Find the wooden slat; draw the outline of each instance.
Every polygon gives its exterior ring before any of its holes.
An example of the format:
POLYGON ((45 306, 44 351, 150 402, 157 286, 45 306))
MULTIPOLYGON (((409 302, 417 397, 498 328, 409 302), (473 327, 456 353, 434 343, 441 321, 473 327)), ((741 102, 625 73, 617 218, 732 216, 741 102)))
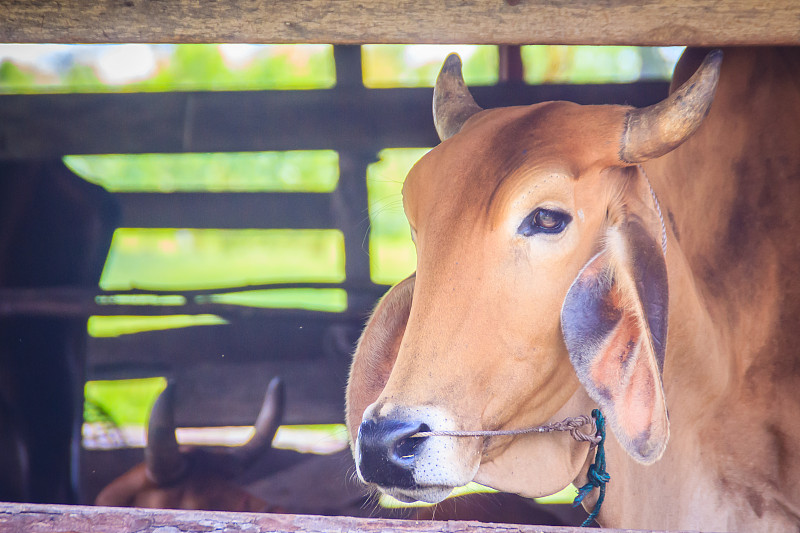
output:
POLYGON ((121 207, 120 227, 159 228, 220 228, 224 229, 253 228, 319 229, 336 227, 331 208, 331 195, 319 193, 172 193, 167 194, 151 193, 118 193, 113 195, 121 207))
POLYGON ((285 423, 342 423, 344 408, 344 391, 354 343, 360 331, 361 322, 345 325, 327 325, 287 320, 246 320, 222 326, 211 326, 149 332, 112 338, 89 338, 87 361, 87 379, 117 379, 164 376, 177 381, 177 424, 186 426, 253 425, 269 381, 273 376, 281 376, 286 382, 287 399, 285 423))
MULTIPOLYGON (((93 337, 88 340, 88 365, 93 366, 139 367, 145 372, 157 371, 162 372, 172 367, 188 367, 204 363, 221 361, 227 364, 251 363, 267 360, 306 361, 315 360, 326 355, 326 335, 329 328, 353 328, 357 331, 364 323, 360 320, 346 321, 331 313, 329 321, 316 321, 288 313, 277 317, 259 317, 241 318, 228 324, 189 327, 177 329, 150 331, 113 337, 93 337)), ((340 338, 336 337, 331 342, 339 342, 340 338)), ((350 340, 355 341, 356 332, 350 340)))
MULTIPOLYGON (((348 364, 342 364, 336 369, 327 361, 306 361, 302 362, 272 361, 249 365, 210 364, 179 368, 168 373, 177 383, 177 405, 175 414, 178 426, 187 427, 238 426, 254 424, 270 378, 276 376, 281 376, 287 384, 287 401, 284 424, 324 424, 344 422, 344 393, 348 364)), ((98 375, 90 369, 89 378, 123 379, 131 376, 125 373, 103 373, 98 375)), ((165 373, 149 373, 139 367, 134 375, 154 377, 165 373)))
POLYGON ((372 305, 389 287, 377 285, 354 285, 347 283, 279 283, 210 290, 182 291, 157 291, 137 290, 126 292, 111 292, 105 293, 94 288, 70 287, 0 288, 0 316, 40 316, 85 318, 92 315, 107 315, 111 316, 128 315, 159 316, 182 314, 215 314, 230 318, 242 317, 247 318, 296 320, 313 323, 344 323, 362 320, 366 312, 350 309, 340 312, 317 311, 298 309, 263 308, 238 305, 214 303, 203 297, 215 294, 260 290, 268 290, 294 288, 310 288, 314 289, 341 288, 366 300, 372 305), (142 294, 181 296, 187 301, 184 305, 101 304, 96 301, 97 296, 125 296, 142 294))
POLYGON ((800 44, 800 6, 795 0, 660 0, 649 2, 577 0, 566 3, 547 0, 433 0, 373 0, 365 3, 357 0, 284 2, 265 0, 232 0, 203 4, 201 10, 194 0, 147 1, 81 0, 62 2, 1 0, 0 5, 0 42, 310 42, 344 44, 409 42, 430 43, 571 44, 688 45, 773 44, 800 44))
MULTIPOLYGON (((579 533, 586 530, 576 527, 553 526, 505 525, 472 522, 450 521, 445 522, 386 519, 245 513, 205 511, 154 510, 135 508, 122 508, 6 503, 0 505, 0 531, 24 531, 32 533, 78 532, 101 531, 105 533, 205 533, 212 531, 231 533, 327 533, 347 531, 398 533, 406 532, 431 533, 449 532, 454 533, 485 533, 501 531, 505 533, 579 533)), ((609 529, 597 529, 607 533, 634 533, 633 530, 609 529)), ((657 533, 652 530, 636 530, 640 533, 657 533)))
MULTIPOLYGON (((57 157, 65 154, 206 152, 317 149, 376 151, 383 148, 432 146, 438 143, 430 111, 432 88, 370 90, 349 87, 331 90, 239 92, 106 94, 0 95, 0 159, 57 157)), ((472 88, 477 102, 486 108, 562 99, 584 104, 623 103, 640 107, 654 103, 666 95, 668 85, 664 82, 641 82, 630 84, 598 85, 504 85, 472 88)))
MULTIPOLYGON (((220 356, 218 362, 173 367, 169 372, 147 372, 148 367, 143 364, 136 368, 135 375, 152 377, 165 374, 176 382, 176 423, 183 427, 194 427, 254 425, 269 381, 273 376, 280 376, 285 381, 287 398, 284 424, 323 424, 344 422, 344 393, 350 360, 343 357, 337 360, 320 358, 295 361, 277 360, 246 364, 228 363, 220 356)), ((123 372, 111 372, 112 368, 100 373, 90 365, 88 378, 125 378, 131 375, 123 372)), ((186 345, 185 351, 193 350, 196 345, 186 345)))

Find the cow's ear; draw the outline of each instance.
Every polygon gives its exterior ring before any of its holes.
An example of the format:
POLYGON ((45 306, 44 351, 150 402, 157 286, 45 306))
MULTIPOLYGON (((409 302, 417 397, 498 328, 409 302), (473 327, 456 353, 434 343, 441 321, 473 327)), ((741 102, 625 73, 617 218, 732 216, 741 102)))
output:
POLYGON ((668 293, 666 265, 661 247, 634 216, 609 229, 601 251, 586 264, 574 281, 565 299, 561 314, 562 330, 570 358, 580 380, 590 396, 603 410, 618 441, 631 456, 642 463, 651 463, 659 459, 664 452, 669 435, 669 423, 661 377, 665 355, 668 312, 668 293))
POLYGON ((364 412, 368 406, 375 402, 385 386, 393 369, 409 316, 412 300, 416 275, 412 275, 395 286, 382 298, 369 320, 357 344, 351 367, 346 393, 346 422, 351 439, 351 443, 355 442, 356 437, 364 412))

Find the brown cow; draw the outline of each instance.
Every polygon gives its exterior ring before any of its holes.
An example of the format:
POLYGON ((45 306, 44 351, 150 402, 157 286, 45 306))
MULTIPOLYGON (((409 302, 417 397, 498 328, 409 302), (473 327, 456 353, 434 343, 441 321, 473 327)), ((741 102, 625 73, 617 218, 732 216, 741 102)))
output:
POLYGON ((170 383, 155 402, 149 420, 147 445, 145 449, 145 462, 135 467, 112 482, 98 494, 94 504, 106 506, 131 506, 153 508, 200 509, 251 512, 275 511, 270 504, 246 491, 235 480, 257 461, 273 452, 271 444, 283 415, 284 393, 282 380, 274 377, 268 387, 262 408, 255 425, 255 435, 246 444, 236 447, 191 447, 179 448, 175 435, 174 410, 174 386, 170 383))
MULTIPOLYGON (((443 141, 414 166, 404 184, 404 205, 417 249, 417 273, 388 292, 367 325, 354 358, 348 390, 347 419, 360 478, 403 500, 441 501, 454 487, 474 480, 501 490, 533 497, 554 492, 571 482, 582 485, 596 452, 564 433, 498 437, 412 437, 419 431, 516 429, 539 425, 602 408, 610 428, 606 452, 611 481, 598 521, 610 527, 763 531, 797 531, 800 523, 800 362, 795 345, 800 320, 800 127, 800 49, 733 49, 709 54, 690 49, 677 66, 670 97, 646 109, 553 102, 481 111, 464 85, 457 56, 448 58, 437 81, 434 98, 435 125, 443 141)), ((592 509, 598 494, 596 489, 583 504, 592 509)))

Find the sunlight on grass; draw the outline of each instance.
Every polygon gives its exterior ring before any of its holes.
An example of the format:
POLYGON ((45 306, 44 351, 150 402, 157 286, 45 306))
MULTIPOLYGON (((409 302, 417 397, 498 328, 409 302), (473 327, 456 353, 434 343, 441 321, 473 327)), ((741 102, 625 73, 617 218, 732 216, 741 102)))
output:
POLYGON ((207 314, 199 315, 140 316, 121 315, 111 316, 90 316, 87 323, 87 333, 93 337, 114 337, 148 331, 173 329, 197 326, 221 325, 229 323, 219 316, 207 314))
POLYGON ((267 308, 303 309, 316 311, 341 312, 347 310, 347 292, 342 289, 275 289, 271 290, 245 291, 232 293, 218 294, 194 298, 199 303, 206 301, 215 303, 267 308))
MULTIPOLYGON (((167 380, 162 377, 140 379, 89 381, 85 383, 84 394, 87 402, 101 407, 104 412, 108 414, 115 425, 146 425, 151 407, 160 393, 166 388, 167 380)), ((85 422, 93 422, 96 420, 88 419, 85 422)))
POLYGON ((289 89, 316 89, 329 88, 335 85, 335 69, 332 46, 323 44, 261 45, 239 44, 128 44, 1 44, 0 49, 0 93, 51 93, 74 92, 79 93, 289 89))
POLYGON ((64 163, 79 176, 112 192, 331 192, 336 188, 339 176, 338 153, 332 150, 304 151, 220 153, 139 154, 112 154, 108 155, 64 156, 64 163))
POLYGON ((463 62, 463 72, 465 80, 469 86, 497 84, 498 78, 498 67, 499 59, 497 46, 487 45, 418 45, 383 44, 362 46, 362 65, 364 86, 371 88, 407 87, 432 87, 443 62, 449 53, 458 52, 463 62))
MULTIPOLYGON (((498 491, 471 481, 470 483, 464 486, 455 488, 447 499, 476 493, 496 493, 498 491)), ((379 502, 382 507, 389 508, 429 507, 437 505, 423 502, 405 503, 385 494, 381 494, 379 502)))
POLYGON ((134 288, 157 290, 183 290, 220 288, 283 282, 342 282, 345 277, 344 243, 342 233, 337 230, 276 230, 152 229, 119 228, 115 232, 100 284, 104 290, 126 290, 134 288))
POLYGON ((404 149, 386 149, 379 152, 379 161, 369 166, 367 170, 367 180, 370 220, 371 220, 370 251, 371 278, 375 283, 386 284, 394 284, 411 274, 416 269, 416 251, 410 236, 410 230, 402 206, 402 185, 409 170, 430 148, 406 148, 404 149))
MULTIPOLYGON (((534 498, 534 501, 540 504, 572 504, 578 490, 571 484, 557 493, 549 496, 538 498, 534 498)), ((392 509, 416 507, 430 507, 436 505, 422 502, 405 503, 385 494, 381 494, 379 502, 382 507, 392 509)), ((498 491, 471 481, 468 485, 454 489, 452 493, 448 496, 448 499, 476 493, 496 493, 498 491)))
POLYGON ((570 484, 560 491, 552 495, 533 499, 538 503, 543 504, 572 504, 578 493, 577 488, 572 484, 570 484))

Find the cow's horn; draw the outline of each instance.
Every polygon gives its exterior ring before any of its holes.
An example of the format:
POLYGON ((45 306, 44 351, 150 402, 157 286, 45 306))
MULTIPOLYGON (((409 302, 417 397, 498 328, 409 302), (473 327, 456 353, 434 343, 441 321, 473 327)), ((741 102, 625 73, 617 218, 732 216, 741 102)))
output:
POLYGON ((627 114, 620 152, 620 159, 627 163, 638 163, 661 156, 676 148, 688 138, 700 125, 707 113, 712 102, 719 77, 721 63, 723 54, 721 50, 715 50, 708 54, 694 75, 666 99, 658 103, 645 108, 632 110, 627 114))
POLYGON ((285 399, 285 393, 283 381, 280 377, 274 377, 269 383, 261 409, 255 424, 255 432, 253 436, 247 443, 234 449, 234 454, 236 458, 244 463, 250 462, 270 449, 276 432, 283 418, 285 399))
POLYGON ((450 54, 446 59, 437 78, 434 89, 433 104, 433 110, 434 124, 441 141, 443 141, 459 132, 466 120, 476 113, 482 110, 475 102, 462 77, 462 65, 458 54, 450 54))
POLYGON ((151 411, 147 432, 147 444, 145 448, 145 461, 147 472, 153 481, 162 485, 174 482, 183 475, 186 465, 186 461, 179 449, 175 434, 174 409, 174 384, 170 382, 156 400, 151 411))

